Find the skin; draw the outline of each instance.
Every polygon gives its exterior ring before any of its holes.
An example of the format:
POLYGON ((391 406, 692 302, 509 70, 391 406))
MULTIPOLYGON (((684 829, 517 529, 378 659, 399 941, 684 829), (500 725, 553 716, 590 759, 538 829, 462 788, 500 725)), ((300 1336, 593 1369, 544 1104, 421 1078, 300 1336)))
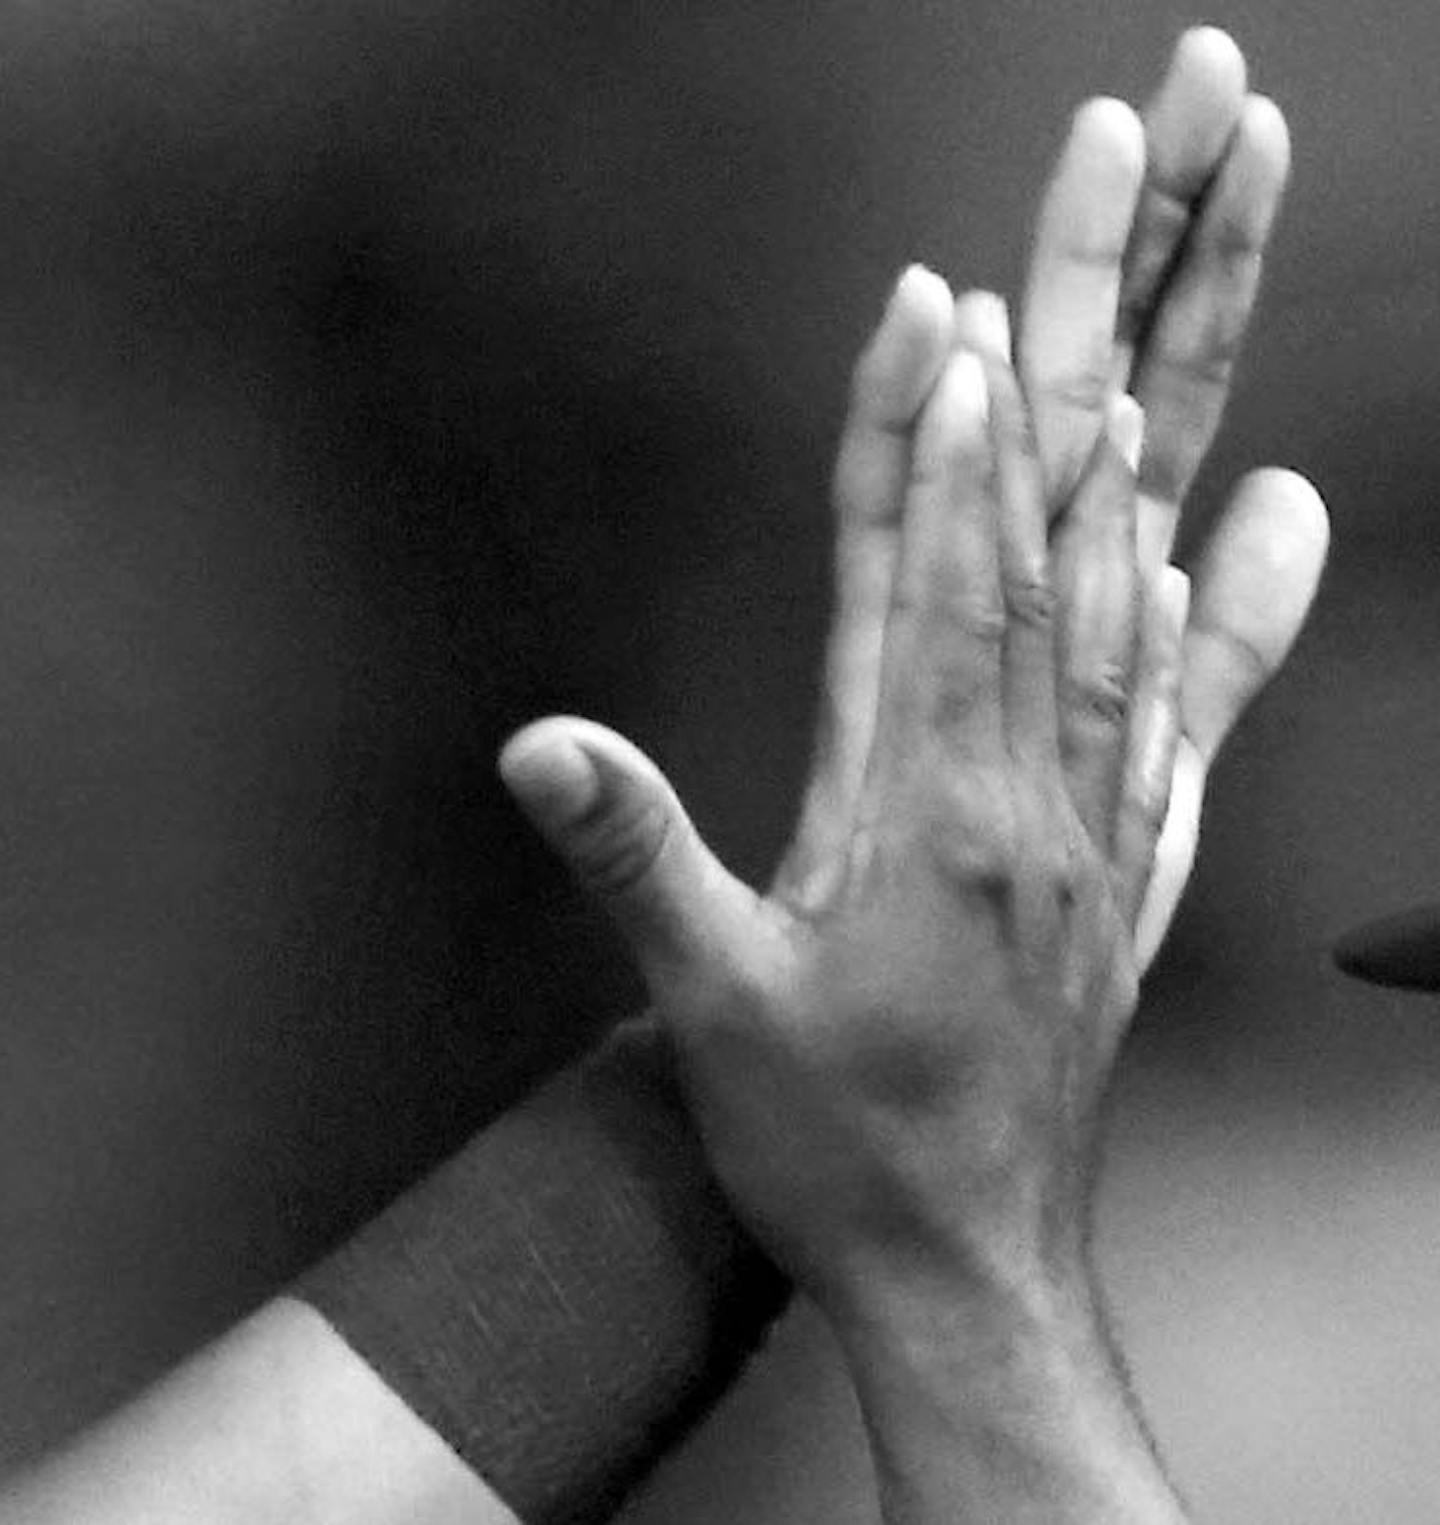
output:
MULTIPOLYGON (((1182 573, 1142 578, 1136 536, 1139 408, 1116 398, 1049 551, 1045 483, 1020 387, 1004 362, 961 347, 948 356, 911 436, 864 770, 831 858, 808 857, 802 878, 783 873, 763 900, 726 875, 684 821, 672 819, 659 854, 695 885, 701 924, 655 923, 634 900, 614 839, 590 836, 587 866, 617 908, 677 1046, 696 1118, 718 1179, 758 1237, 827 1315, 848 1357, 870 1435, 885 1520, 1179 1518, 1107 1354, 1085 1257, 1090 1170, 1100 1098, 1139 987, 1132 935, 1162 820, 1179 725, 1179 670, 1187 587, 1182 573)), ((531 798, 541 819, 582 834, 620 818, 629 760, 609 734, 563 722, 508 759, 512 778, 566 750, 563 776, 547 772, 531 798)), ((955 309, 939 277, 917 270, 902 279, 887 321, 955 309)))
MULTIPOLYGON (((1091 102, 1078 113, 1041 205, 1018 345, 1018 367, 1029 396, 1054 506, 1063 501, 1098 427, 1107 385, 1129 390, 1145 410, 1148 430, 1140 466, 1139 530, 1142 566, 1154 567, 1170 554, 1184 502, 1221 420, 1260 283, 1265 251, 1289 174, 1290 150, 1285 120, 1273 102, 1248 91, 1244 59, 1229 36, 1213 28, 1195 28, 1179 38, 1167 75, 1137 123, 1118 102, 1091 102)), ((1287 656, 1313 599, 1328 549, 1328 522, 1322 502, 1307 481, 1273 467, 1245 475, 1226 503, 1194 569, 1194 595, 1185 640, 1181 732, 1170 809, 1137 938, 1142 968, 1158 951, 1193 865, 1206 781, 1224 738, 1287 656)))
MULTIPOLYGON (((955 654, 944 662, 942 693, 960 676, 968 698, 956 727, 954 706, 899 699, 903 746, 878 762, 861 822, 885 821, 878 876, 866 853, 861 882, 847 889, 865 908, 859 927, 833 912, 818 927, 820 939, 838 938, 850 980, 828 986, 807 1026, 804 1053, 775 1056, 776 1066, 809 1078, 818 1066, 808 1049, 817 1032, 826 1052, 818 1068, 851 1095, 845 1114, 862 1123, 822 1156, 843 1178, 880 1163, 880 1210, 823 1179, 806 1198, 826 1237, 850 1251, 826 1256, 827 1277, 807 1283, 847 1352, 876 1462, 882 1516, 890 1523, 958 1519, 1175 1521, 1181 1517, 1109 1353, 1085 1250, 1098 1113, 1112 1060, 1136 1003, 1133 918, 1166 797, 1153 784, 1168 777, 1176 738, 1185 584, 1176 573, 1158 582, 1145 599, 1137 549, 1134 469, 1124 457, 1134 433, 1117 407, 1067 510, 1052 560, 1053 591, 1043 568, 1043 495, 1018 390, 991 366, 987 435, 981 388, 956 405, 944 378, 928 404, 916 437, 904 536, 923 543, 937 449, 946 452, 939 493, 945 519, 970 525, 975 543, 959 590, 930 578, 925 619, 949 619, 956 597, 1003 609, 1002 624, 978 633, 968 622, 951 632, 955 654), (866 946, 865 924, 876 913, 929 931, 900 968, 882 963, 894 937, 866 946), (923 1087, 895 1092, 887 1077, 918 1061, 923 1087), (896 786, 917 773, 924 782, 918 806, 908 786, 896 786)), ((891 692, 929 688, 934 681, 905 649, 906 617, 891 620, 886 642, 898 642, 879 704, 897 708, 891 692)), ((896 611, 911 606, 903 572, 894 589, 896 611)))
POLYGON ((516 1517, 310 1308, 288 1298, 268 1304, 120 1411, 0 1487, 0 1520, 10 1525, 379 1525, 515 1525, 516 1517))
POLYGON ((623 738, 585 721, 558 716, 521 732, 502 756, 502 774, 537 824, 618 919, 676 1040, 713 1166, 740 1213, 831 1317, 862 1397, 887 1519, 1177 1520, 1181 1516, 1110 1355, 1084 1253, 1093 1122, 1140 972, 1156 951, 1191 868, 1207 769, 1230 726, 1287 653, 1315 591, 1328 540, 1324 506, 1303 478, 1267 470, 1240 483, 1201 559, 1192 609, 1165 563, 1182 501, 1218 425, 1288 167, 1288 139, 1278 110, 1246 92, 1243 61, 1222 33, 1188 33, 1144 123, 1114 100, 1081 108, 1042 206, 1013 376, 1003 304, 982 293, 953 304, 937 277, 909 271, 856 374, 836 479, 836 605, 815 768, 795 836, 767 896, 740 884, 709 854, 659 770, 623 738), (1123 383, 1152 411, 1133 479, 1114 467, 1137 442, 1114 396, 1123 383))
MULTIPOLYGON (((510 744, 501 767, 522 802, 629 930, 644 965, 678 987, 732 958, 752 926, 802 926, 833 909, 849 880, 838 849, 853 838, 876 731, 894 573, 900 562, 918 424, 961 339, 984 355, 988 390, 1007 344, 993 299, 951 300, 941 281, 912 276, 858 365, 836 473, 837 595, 815 759, 796 836, 769 908, 704 854, 660 772, 611 732, 564 718, 539 723, 510 744), (606 767, 605 810, 575 809, 593 786, 595 763, 606 767)), ((1197 194, 1232 162, 1247 101, 1240 55, 1222 34, 1204 30, 1182 38, 1168 77, 1145 115, 1149 170, 1141 172, 1134 118, 1115 102, 1079 113, 1043 205, 1020 328, 1020 377, 1029 391, 1051 516, 1081 475, 1112 409, 1099 388, 1070 385, 1101 352, 1150 411, 1134 511, 1143 545, 1150 503, 1177 505, 1211 434, 1228 384, 1229 339, 1243 329, 1254 284, 1226 281, 1225 243, 1181 238, 1210 215, 1197 194), (1164 376, 1187 367, 1216 385, 1191 388, 1196 417, 1157 401, 1164 376), (1075 220, 1084 211, 1110 230, 1099 259, 1075 220), (1160 332, 1192 335, 1189 362, 1173 347, 1156 347, 1160 332), (1184 242, 1179 264, 1157 255, 1184 242)), ((190 1361, 143 1398, 0 1491, 0 1518, 20 1525, 256 1521, 501 1525, 515 1517, 310 1309, 282 1297, 190 1361)), ((1183 644, 1179 749, 1165 834, 1120 991, 1153 953, 1188 873, 1206 768, 1231 725, 1280 663, 1303 622, 1324 556, 1324 513, 1310 488, 1284 473, 1247 478, 1223 516, 1200 567, 1183 644)), ((1166 725, 1130 745, 1123 787, 1140 837, 1113 850, 1109 925, 1128 925, 1163 779, 1166 725)), ((935 1421, 912 1357, 917 1342, 889 1324, 895 1339, 863 1346, 874 1380, 870 1409, 887 1434, 925 1436, 935 1421)), ((1010 1331, 1017 1368, 1050 1370, 1055 1327, 1001 1321, 980 1309, 986 1327, 1010 1331)), ((1248 226, 1268 228, 1282 173, 1237 177, 1248 226)), ((986 1370, 955 1368, 946 1358, 929 1373, 936 1393, 991 1391, 986 1370)), ((1084 1320, 1073 1371, 1110 1381, 1108 1361, 1095 1366, 1084 1320)), ((936 915, 948 882, 915 881, 916 907, 936 915)), ((894 818, 886 853, 899 853, 923 817, 894 818)), ((917 923, 893 914, 870 934, 913 938, 917 923)), ((941 808, 917 777, 905 792, 906 809, 941 808)), ((1174 665, 1163 657, 1142 668, 1162 690, 1174 665)), ((1113 1422, 1128 1446, 1134 1439, 1123 1403, 1113 1422)), ((1159 714, 1165 705, 1135 698, 1134 713, 1159 714)), ((949 1348, 927 1329, 923 1347, 942 1356, 949 1348)), ((749 1076, 735 1074, 732 1091, 743 1100, 749 1076)), ((1100 859, 1086 848, 1093 892, 1100 859)), ((927 1317, 951 1318, 945 1299, 927 1317)))

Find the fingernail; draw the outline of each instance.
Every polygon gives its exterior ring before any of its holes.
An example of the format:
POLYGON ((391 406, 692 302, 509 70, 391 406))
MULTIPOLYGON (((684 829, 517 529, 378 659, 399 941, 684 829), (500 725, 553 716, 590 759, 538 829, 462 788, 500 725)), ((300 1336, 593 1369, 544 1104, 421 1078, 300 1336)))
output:
POLYGON ((886 309, 885 318, 887 322, 901 309, 919 310, 934 302, 949 308, 952 302, 948 284, 937 272, 921 263, 913 263, 905 268, 895 282, 886 309))
POLYGON ((1011 335, 1007 303, 996 292, 976 290, 967 292, 956 303, 956 336, 959 341, 980 352, 1009 362, 1011 350, 1011 335))
POLYGON ((1144 435, 1144 412, 1136 400, 1127 394, 1118 394, 1110 402, 1107 415, 1107 432, 1112 445, 1126 463, 1132 473, 1138 471, 1144 435))
POLYGON ((1238 46, 1229 33, 1213 25, 1196 25, 1185 30, 1177 40, 1168 72, 1172 76, 1179 73, 1181 69, 1201 60, 1208 61, 1212 74, 1222 69, 1238 76, 1239 87, 1243 89, 1245 74, 1244 59, 1238 46))
POLYGON ((1191 580, 1181 568, 1169 563, 1160 570, 1158 590, 1160 601, 1176 633, 1182 636, 1187 625, 1191 595, 1191 580))
POLYGON ((526 812, 542 827, 564 827, 583 817, 599 797, 600 779, 584 749, 568 738, 553 736, 533 745, 506 749, 499 760, 502 777, 526 812))
POLYGON ((942 279, 934 270, 920 262, 915 262, 905 267, 896 281, 892 298, 892 302, 897 300, 904 294, 912 293, 920 284, 942 279))

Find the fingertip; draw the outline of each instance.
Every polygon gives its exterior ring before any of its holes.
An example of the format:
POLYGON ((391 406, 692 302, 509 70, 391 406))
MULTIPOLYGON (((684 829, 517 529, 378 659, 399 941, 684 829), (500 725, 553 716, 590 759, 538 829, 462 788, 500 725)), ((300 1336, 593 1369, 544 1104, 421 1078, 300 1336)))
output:
POLYGON ((1129 104, 1115 97, 1102 96, 1090 99, 1080 106, 1072 118, 1071 137, 1072 152, 1103 155, 1107 163, 1138 178, 1143 173, 1145 162, 1145 132, 1140 117, 1129 104))
POLYGON ((1240 132, 1278 171, 1282 178, 1288 172, 1291 156, 1291 141, 1288 123, 1279 105, 1268 96, 1253 94, 1246 97, 1241 113, 1239 127, 1240 132))
POLYGON ((1328 524, 1328 517, 1322 496, 1314 484, 1300 472, 1288 467, 1271 466, 1252 469, 1241 482, 1242 490, 1259 494, 1274 502, 1284 502, 1290 514, 1316 522, 1328 524))
POLYGON ((1305 476, 1289 468, 1269 467, 1249 471, 1237 487, 1232 508, 1238 531, 1252 538, 1262 538, 1270 545, 1272 566, 1283 574, 1292 574, 1309 565, 1317 575, 1328 554, 1331 530, 1328 512, 1322 494, 1305 476))
POLYGON ((561 828, 584 816, 595 805, 602 784, 592 760, 571 732, 567 721, 561 717, 553 717, 529 725, 508 740, 496 760, 500 776, 519 804, 543 829, 561 828))
POLYGON ((1233 96, 1237 101, 1246 93, 1247 71, 1244 55, 1232 36, 1221 28, 1211 25, 1199 25, 1185 29, 1177 40, 1167 78, 1181 77, 1203 83, 1211 94, 1233 96))
POLYGON ((1165 78, 1144 109, 1152 181, 1174 199, 1187 203, 1200 195, 1215 172, 1240 121, 1246 97, 1246 69, 1243 55, 1228 34, 1218 28, 1205 26, 1188 29, 1177 41, 1165 78))
POLYGON ((911 264, 897 278, 879 326, 861 354, 852 376, 852 403, 862 418, 878 420, 885 427, 907 426, 933 386, 953 341, 954 299, 947 281, 925 265, 911 264))
POLYGON ((963 349, 953 352, 927 404, 916 440, 912 470, 915 481, 942 481, 956 455, 969 455, 984 446, 988 411, 988 386, 982 361, 973 351, 963 349))
POLYGON ((1101 95, 1087 99, 1075 110, 1072 125, 1086 133, 1113 137, 1117 141, 1143 140, 1143 127, 1137 114, 1129 104, 1118 97, 1101 95))
POLYGON ((955 343, 1007 364, 1011 354, 1011 331, 1007 303, 998 293, 981 290, 970 290, 961 295, 955 302, 955 343))
POLYGON ((1093 215, 1096 206, 1126 206, 1138 192, 1146 170, 1146 130, 1131 106, 1113 96, 1096 96, 1075 112, 1057 175, 1060 185, 1072 185, 1086 199, 1086 207, 1068 206, 1068 215, 1083 211, 1093 215))
POLYGON ((872 362, 888 362, 899 371, 912 370, 929 358, 944 354, 953 337, 955 301, 948 282, 939 274, 923 264, 915 263, 906 267, 896 280, 880 326, 872 362))
POLYGON ((933 320, 943 316, 948 316, 953 308, 953 298, 947 281, 939 273, 919 262, 907 265, 898 277, 892 292, 889 310, 891 314, 900 313, 928 317, 933 320))

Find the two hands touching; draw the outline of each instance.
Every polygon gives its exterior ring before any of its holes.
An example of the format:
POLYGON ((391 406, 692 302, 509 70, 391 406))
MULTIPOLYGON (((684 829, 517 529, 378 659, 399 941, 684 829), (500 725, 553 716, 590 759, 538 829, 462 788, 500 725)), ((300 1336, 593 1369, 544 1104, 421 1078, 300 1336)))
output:
MULTIPOLYGON (((1226 734, 1284 658, 1312 599, 1327 545, 1324 508, 1300 478, 1266 470, 1240 483, 1188 581, 1166 564, 1181 505, 1218 424, 1287 169, 1286 127, 1273 105, 1247 92, 1244 61, 1223 33, 1189 32, 1143 118, 1113 100, 1080 111, 1044 198, 1012 355, 1005 304, 909 270, 857 367, 835 476, 836 592, 815 758, 794 839, 766 895, 754 893, 715 861, 657 768, 615 733, 574 718, 545 719, 514 737, 501 758, 504 777, 541 829, 618 918, 649 982, 713 1171, 756 1236, 830 1317, 862 1402, 887 1521, 1154 1522, 1180 1518, 1110 1349, 1085 1252, 1098 1112, 1117 1048, 1191 867, 1207 769, 1226 734)), ((730 1243, 692 1265, 700 1161, 668 1095, 632 1064, 628 1088, 588 1073, 510 1112, 308 1278, 55 1459, 0 1488, 0 1514, 15 1522, 259 1519, 373 1521, 597 1517, 730 1359, 730 1243), (658 1142, 686 1157, 647 1173, 630 1156, 658 1142), (568 1189, 526 1200, 536 1168, 546 1163, 568 1189), (637 1360, 636 1328, 663 1349, 637 1360)))
POLYGON ((1012 362, 1004 303, 911 268, 857 367, 835 478, 837 589, 816 755, 797 831, 767 895, 756 895, 711 856, 657 768, 614 732, 569 717, 540 721, 510 741, 500 766, 517 799, 623 927, 677 1050, 684 1084, 713 1168, 741 1217, 830 1318, 857 1384, 888 1519, 1179 1519, 1108 1348, 1085 1251, 1097 1117, 1117 1049, 1192 864, 1206 773, 1223 738, 1290 649, 1314 593, 1327 546, 1324 507, 1301 478, 1269 470, 1245 478, 1217 523, 1190 586, 1167 562, 1181 505, 1218 425, 1289 163, 1286 127, 1273 104, 1247 93, 1243 60, 1222 33, 1188 33, 1143 120, 1114 100, 1081 108, 1043 202, 1012 362))

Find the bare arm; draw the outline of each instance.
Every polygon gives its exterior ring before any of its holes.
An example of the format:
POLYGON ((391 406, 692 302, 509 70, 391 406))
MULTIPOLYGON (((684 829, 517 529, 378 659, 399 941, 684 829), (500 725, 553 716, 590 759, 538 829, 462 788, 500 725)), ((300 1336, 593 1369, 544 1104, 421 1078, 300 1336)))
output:
POLYGON ((1187 1515, 1159 1465, 1141 1418, 1083 1286, 1064 1296, 1051 1287, 1024 1285, 994 1294, 1001 1303, 989 1307, 971 1292, 923 1308, 915 1304, 869 1328, 848 1328, 841 1337, 867 1425, 886 1525, 995 1521, 1018 1525, 1181 1525, 1187 1515))
POLYGON ((124 1410, 14 1479, 0 1493, 0 1519, 8 1525, 290 1525, 513 1525, 516 1517, 309 1307, 281 1298, 192 1358, 124 1410))

